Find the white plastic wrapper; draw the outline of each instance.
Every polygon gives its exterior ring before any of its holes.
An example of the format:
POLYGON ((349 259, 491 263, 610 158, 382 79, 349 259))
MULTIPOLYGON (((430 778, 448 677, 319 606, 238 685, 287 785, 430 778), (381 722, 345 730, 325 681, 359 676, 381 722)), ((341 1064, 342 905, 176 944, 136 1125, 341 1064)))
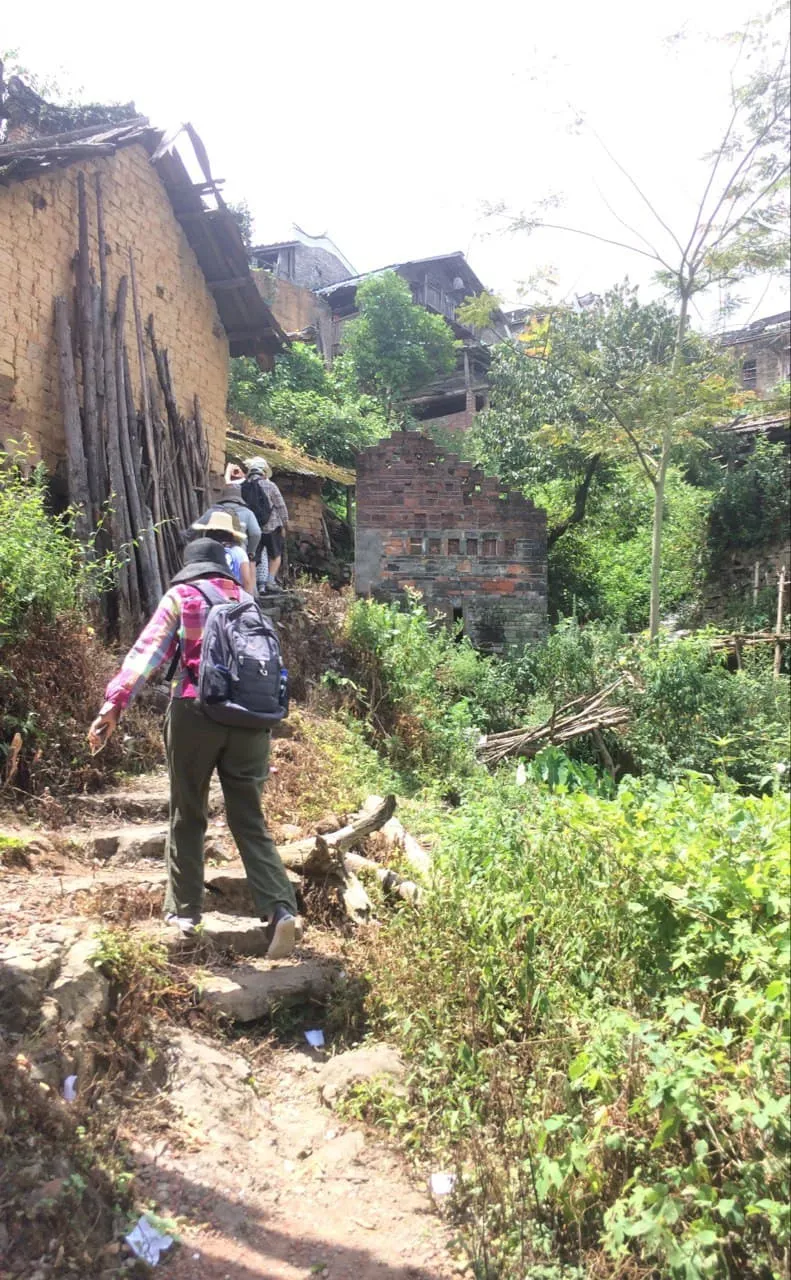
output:
POLYGON ((437 1196, 443 1196, 451 1194, 454 1188, 456 1181, 456 1174, 441 1172, 436 1172, 431 1174, 429 1181, 430 1189, 433 1194, 437 1196))
POLYGON ((161 1254, 167 1251, 173 1243, 172 1237, 163 1234, 151 1225, 145 1216, 142 1216, 134 1228, 125 1238, 127 1244, 139 1258, 150 1265, 155 1266, 159 1262, 161 1254))

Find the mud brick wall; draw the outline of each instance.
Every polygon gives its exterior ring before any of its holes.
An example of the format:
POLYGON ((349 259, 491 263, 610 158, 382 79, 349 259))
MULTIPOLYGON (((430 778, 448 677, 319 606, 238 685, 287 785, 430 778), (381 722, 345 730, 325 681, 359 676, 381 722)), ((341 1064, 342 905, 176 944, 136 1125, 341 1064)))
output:
MULTIPOLYGON (((195 393, 199 397, 209 440, 212 470, 220 473, 224 465, 228 363, 228 341, 206 281, 145 148, 136 144, 119 150, 114 156, 80 163, 0 188, 0 443, 29 434, 36 452, 52 469, 65 455, 53 313, 55 296, 74 297, 73 259, 78 246, 77 177, 80 168, 85 173, 88 195, 92 264, 98 273, 94 173, 101 173, 109 254, 108 264, 113 306, 119 278, 129 272, 128 245, 133 247, 144 324, 152 313, 159 343, 168 350, 172 378, 180 410, 191 418, 195 393)), ((131 299, 127 311, 127 338, 136 403, 140 400, 139 374, 131 299)), ((149 363, 149 376, 154 376, 153 360, 149 363)))
POLYGON ((322 481, 319 476, 305 476, 293 473, 283 473, 275 471, 272 478, 280 489, 289 512, 289 535, 299 542, 305 541, 322 550, 327 550, 327 538, 323 520, 322 481))
POLYGON ((355 583, 357 593, 387 600, 401 598, 408 587, 420 591, 428 608, 443 614, 449 622, 462 619, 465 632, 480 649, 498 651, 540 638, 546 630, 547 588, 546 514, 520 494, 506 492, 498 479, 487 478, 479 468, 440 448, 419 432, 400 432, 361 453, 358 460, 355 583))

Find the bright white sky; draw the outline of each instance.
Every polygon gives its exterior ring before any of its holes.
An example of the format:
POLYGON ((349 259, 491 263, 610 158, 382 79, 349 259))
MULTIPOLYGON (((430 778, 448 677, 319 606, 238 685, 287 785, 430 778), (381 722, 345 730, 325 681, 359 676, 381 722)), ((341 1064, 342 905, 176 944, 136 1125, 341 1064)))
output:
MULTIPOLYGON (((727 75, 734 54, 712 39, 766 8, 759 0, 598 0, 565 0, 537 5, 509 0, 464 5, 450 0, 404 0, 395 7, 354 0, 275 4, 249 0, 228 4, 141 0, 122 14, 102 0, 77 0, 70 5, 16 5, 3 18, 2 45, 17 48, 24 64, 92 100, 133 100, 157 125, 190 119, 206 143, 215 176, 225 178, 227 199, 246 197, 254 215, 256 242, 287 238, 293 221, 312 234, 328 233, 359 271, 461 248, 484 283, 510 303, 519 302, 519 283, 544 264, 557 267, 560 296, 602 290, 628 273, 635 281, 649 281, 652 264, 619 250, 559 234, 503 236, 481 210, 487 200, 525 209, 550 191, 568 197, 560 220, 619 235, 596 188, 649 235, 650 217, 636 205, 605 155, 590 138, 568 128, 579 110, 643 186, 673 228, 686 229, 703 179, 699 159, 720 137, 727 110, 727 75), (666 38, 681 30, 687 39, 669 43, 666 38)), ((764 281, 743 291, 750 296, 737 318, 742 322, 789 307, 786 286, 764 281)), ((703 304, 706 324, 716 323, 718 299, 703 304)))

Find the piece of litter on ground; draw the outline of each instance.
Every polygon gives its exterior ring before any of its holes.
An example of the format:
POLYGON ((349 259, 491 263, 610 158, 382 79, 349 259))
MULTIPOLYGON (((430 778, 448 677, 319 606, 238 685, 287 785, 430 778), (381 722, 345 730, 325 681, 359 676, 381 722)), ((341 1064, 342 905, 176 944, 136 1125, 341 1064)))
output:
POLYGON ((429 1182, 430 1188, 433 1194, 439 1196, 449 1195, 453 1190, 456 1180, 456 1175, 442 1172, 431 1173, 429 1182))
POLYGON ((75 1101, 77 1094, 77 1075, 71 1075, 66 1077, 63 1083, 63 1096, 66 1102, 71 1102, 75 1101))
POLYGON ((124 1239, 137 1257, 152 1266, 157 1265, 161 1254, 171 1247, 173 1240, 171 1236, 161 1233, 149 1223, 145 1216, 142 1216, 134 1228, 124 1239))
POLYGON ((325 1039, 323 1031, 319 1029, 305 1031, 305 1038, 309 1045, 314 1048, 319 1048, 325 1046, 325 1039))
POLYGON ((516 774, 516 783, 519 785, 524 785, 527 780, 527 772, 523 762, 520 761, 517 767, 516 774))

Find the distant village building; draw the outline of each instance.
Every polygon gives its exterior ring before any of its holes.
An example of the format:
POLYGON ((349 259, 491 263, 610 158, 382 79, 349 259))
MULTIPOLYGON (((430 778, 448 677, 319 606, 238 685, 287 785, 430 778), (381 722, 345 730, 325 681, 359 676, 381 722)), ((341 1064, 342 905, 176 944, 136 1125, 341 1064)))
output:
POLYGON ((738 329, 723 333, 718 340, 720 345, 739 362, 740 381, 743 389, 757 392, 758 397, 765 396, 781 383, 791 378, 791 313, 785 312, 760 319, 738 329))
POLYGON ((328 236, 311 237, 295 225, 293 239, 253 247, 249 252, 254 278, 262 296, 282 328, 293 339, 313 343, 328 366, 332 362, 335 337, 331 306, 316 292, 326 286, 356 275, 356 271, 328 236))
MULTIPOLYGON (((221 474, 225 460, 228 355, 254 354, 266 365, 285 344, 285 335, 254 283, 236 221, 225 206, 209 170, 203 146, 189 124, 169 137, 140 116, 116 124, 89 123, 86 127, 63 130, 69 118, 12 80, 3 107, 8 124, 0 158, 0 445, 29 436, 38 455, 53 469, 64 459, 65 445, 53 308, 55 297, 74 298, 78 233, 78 177, 82 174, 90 204, 89 252, 94 267, 98 257, 94 183, 98 176, 102 187, 106 227, 108 285, 114 301, 120 281, 134 261, 143 323, 151 315, 160 347, 166 351, 177 410, 188 420, 194 420, 197 398, 207 438, 212 472, 221 474), (197 182, 178 153, 185 147, 191 167, 204 175, 197 182)), ((130 297, 124 327, 127 349, 137 352, 136 330, 130 297)), ((141 378, 137 359, 129 361, 132 401, 141 404, 141 378)), ((152 370, 153 395, 159 394, 152 370)))
POLYGON ((410 407, 416 418, 430 426, 452 431, 469 429, 476 414, 488 405, 490 356, 490 347, 508 337, 509 329, 504 315, 498 308, 485 329, 473 330, 457 320, 457 309, 466 298, 479 296, 485 292, 484 286, 469 266, 462 252, 394 264, 378 271, 338 281, 319 290, 319 296, 330 304, 334 325, 333 355, 343 350, 343 330, 346 323, 357 314, 356 293, 358 286, 373 275, 392 270, 409 283, 414 303, 445 318, 461 344, 456 369, 450 374, 419 390, 410 400, 410 407))
POLYGON ((442 614, 449 624, 460 623, 476 648, 494 652, 541 638, 547 625, 547 543, 546 514, 521 494, 506 492, 498 479, 485 477, 481 470, 442 449, 420 432, 399 432, 360 453, 358 458, 355 587, 358 594, 384 600, 401 600, 409 588, 420 591, 429 610, 442 614))
POLYGON ((488 406, 490 347, 511 335, 505 315, 496 309, 488 327, 479 331, 459 323, 457 309, 466 298, 479 296, 486 291, 461 252, 396 264, 359 275, 329 237, 310 237, 296 228, 298 239, 253 247, 249 254, 257 285, 280 325, 292 339, 314 342, 328 365, 343 350, 345 325, 357 315, 356 293, 360 283, 384 271, 394 271, 408 283, 415 303, 445 318, 461 345, 455 371, 418 390, 409 403, 414 417, 435 429, 467 430, 477 413, 488 406))

